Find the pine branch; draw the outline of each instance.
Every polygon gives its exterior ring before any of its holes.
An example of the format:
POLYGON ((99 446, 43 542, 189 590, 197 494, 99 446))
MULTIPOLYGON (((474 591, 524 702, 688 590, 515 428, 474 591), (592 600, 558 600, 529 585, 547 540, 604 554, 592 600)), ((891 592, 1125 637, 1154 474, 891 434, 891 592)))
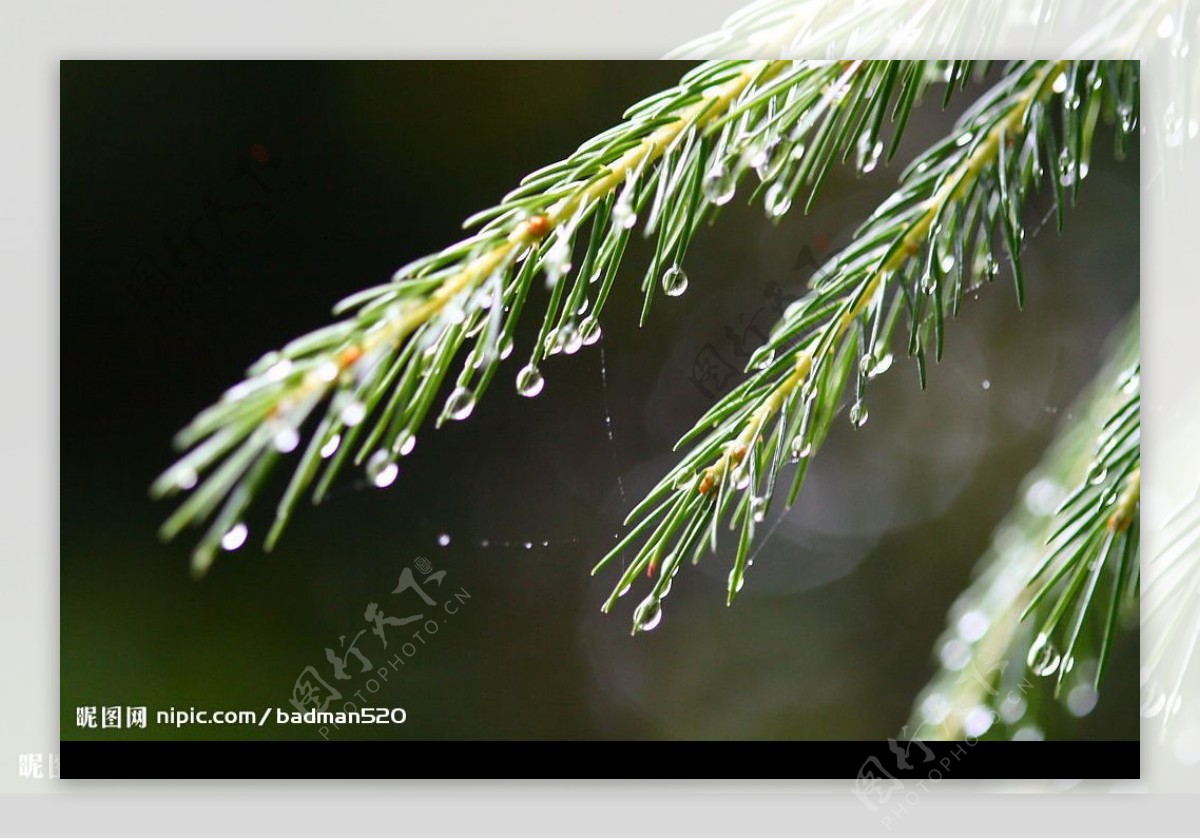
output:
POLYGON ((548 354, 573 354, 601 337, 600 318, 637 220, 657 244, 643 282, 643 322, 659 287, 667 297, 683 293, 688 280, 680 264, 694 232, 731 198, 744 174, 753 169, 761 180, 753 194, 773 218, 784 214, 803 192, 811 202, 831 165, 857 152, 859 171, 871 171, 883 153, 882 128, 889 115, 896 124, 889 157, 915 102, 931 78, 947 78, 951 88, 966 84, 973 62, 718 61, 698 65, 675 86, 630 108, 624 122, 588 141, 569 157, 530 175, 497 205, 466 220, 475 232, 457 244, 399 269, 392 281, 351 296, 334 308, 342 320, 297 339, 253 365, 243 380, 178 434, 176 444, 187 453, 154 483, 152 493, 159 497, 190 493, 160 530, 168 540, 190 525, 208 524, 193 557, 193 568, 202 574, 221 548, 235 550, 248 538, 244 515, 276 464, 309 437, 277 509, 266 547, 274 546, 299 500, 311 487, 318 502, 350 459, 363 466, 375 486, 390 486, 459 358, 465 356, 436 422, 466 419, 513 348, 515 330, 538 275, 546 280, 541 330, 525 365, 516 375, 517 391, 532 398, 545 387, 540 365, 548 354), (570 271, 580 249, 579 271, 570 271))
POLYGON ((1094 454, 1084 478, 1059 509, 1048 552, 1031 577, 1032 592, 1021 619, 1037 618, 1038 634, 1028 653, 1028 664, 1036 675, 1058 674, 1058 687, 1078 657, 1090 652, 1097 663, 1093 684, 1098 687, 1110 653, 1122 605, 1136 601, 1139 582, 1140 506, 1140 365, 1135 361, 1118 379, 1115 404, 1096 441, 1094 454), (1080 649, 1081 633, 1097 612, 1103 612, 1098 650, 1080 649), (1111 578, 1106 597, 1100 584, 1106 576, 1111 578))
POLYGON ((1138 324, 1135 311, 1114 341, 1103 370, 1072 408, 1041 463, 1026 478, 1017 496, 1021 499, 997 527, 992 545, 980 560, 974 581, 951 607, 947 629, 935 644, 941 668, 918 698, 911 723, 915 736, 925 739, 959 739, 978 736, 1039 737, 1060 707, 1055 698, 1065 698, 1069 712, 1078 716, 1091 712, 1115 638, 1137 609, 1140 530, 1137 493, 1139 419, 1138 324))
MULTIPOLYGON (((817 272, 811 293, 792 304, 750 362, 751 375, 710 409, 678 443, 692 448, 627 517, 634 527, 593 570, 594 574, 641 539, 639 548, 603 608, 609 610, 643 572, 658 579, 634 613, 634 631, 655 626, 661 619, 661 603, 684 560, 716 549, 721 523, 740 531, 727 588, 730 603, 742 586, 756 525, 766 517, 788 456, 797 465, 785 505, 794 503, 813 453, 827 435, 851 376, 856 375, 855 396, 848 418, 858 428, 867 420, 865 393, 868 381, 891 367, 890 339, 902 313, 909 322, 908 348, 924 387, 927 351, 941 359, 945 321, 956 315, 964 292, 995 276, 998 266, 993 238, 1002 237, 1012 267, 1018 304, 1023 302, 1021 209, 1029 186, 1040 183, 1048 167, 1061 227, 1065 202, 1073 199, 1087 168, 1095 127, 1102 111, 1112 114, 1128 103, 1123 94, 1136 86, 1137 64, 1113 62, 1019 62, 962 116, 952 136, 930 149, 904 171, 899 188, 857 232, 852 243, 817 272)), ((1118 133, 1131 129, 1121 120, 1118 133)))

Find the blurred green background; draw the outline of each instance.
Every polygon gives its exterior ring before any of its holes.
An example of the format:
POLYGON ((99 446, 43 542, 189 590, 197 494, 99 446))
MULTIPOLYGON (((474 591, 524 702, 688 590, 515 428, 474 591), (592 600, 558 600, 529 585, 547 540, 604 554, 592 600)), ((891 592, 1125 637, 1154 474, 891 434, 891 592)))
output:
MULTIPOLYGON (((902 359, 870 392, 870 421, 859 431, 840 421, 813 468, 798 505, 763 546, 736 606, 724 606, 727 554, 679 575, 658 630, 631 639, 628 601, 612 616, 598 612, 615 575, 588 576, 630 506, 673 461, 670 446, 711 401, 690 378, 706 345, 734 363, 736 340, 769 329, 771 294, 799 295, 812 267, 806 261, 840 245, 892 187, 904 161, 946 132, 972 91, 942 112, 939 89, 914 114, 897 161, 864 178, 835 167, 813 212, 770 224, 747 202, 748 184, 688 255, 689 293, 657 302, 645 329, 636 328, 646 247, 632 247, 607 312, 601 345, 545 363, 546 392, 531 401, 497 385, 466 422, 424 434, 390 490, 370 490, 352 473, 322 508, 304 507, 272 556, 259 549, 274 499, 258 504, 247 547, 222 557, 202 582, 187 574, 188 539, 163 546, 155 532, 170 508, 147 500, 147 485, 171 460, 170 436, 265 351, 323 322, 339 297, 387 279, 399 264, 455 241, 463 218, 495 201, 525 173, 568 153, 636 101, 679 79, 686 65, 662 62, 63 62, 61 110, 61 693, 62 737, 317 738, 313 728, 191 726, 182 730, 86 731, 75 727, 76 705, 251 709, 288 704, 296 678, 311 664, 333 683, 324 652, 364 630, 368 602, 403 617, 396 579, 420 555, 446 574, 441 595, 465 589, 471 597, 371 696, 354 660, 340 690, 408 709, 408 724, 335 735, 407 738, 882 738, 896 735, 935 665, 931 654, 947 610, 1074 396, 1096 370, 1105 338, 1138 299, 1138 158, 1115 162, 1105 132, 1062 237, 1051 222, 1026 244, 1027 311, 1017 312, 1007 273, 966 305, 922 394, 912 362, 902 359)), ((1080 720, 1064 714, 1048 737, 1138 737, 1137 636, 1131 632, 1118 647, 1097 709, 1080 720)), ((368 630, 357 645, 378 669, 412 629, 391 629, 388 655, 368 630)), ((527 332, 501 374, 510 383, 531 340, 527 332)), ((1046 205, 1030 208, 1035 227, 1046 205)))

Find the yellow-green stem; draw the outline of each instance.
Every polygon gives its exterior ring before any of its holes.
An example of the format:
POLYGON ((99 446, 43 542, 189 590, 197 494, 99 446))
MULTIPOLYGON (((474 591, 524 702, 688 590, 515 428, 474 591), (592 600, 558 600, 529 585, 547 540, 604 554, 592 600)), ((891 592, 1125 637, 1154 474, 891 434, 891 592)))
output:
POLYGON ((1128 530, 1135 518, 1140 500, 1140 467, 1132 472, 1126 480, 1125 485, 1114 511, 1107 522, 1107 526, 1110 531, 1121 532, 1128 530))
MULTIPOLYGON (((988 134, 944 181, 939 189, 927 201, 921 214, 904 235, 901 245, 872 275, 863 287, 848 299, 856 299, 837 322, 830 340, 823 345, 825 354, 832 352, 847 329, 867 308, 884 280, 918 252, 934 221, 947 203, 958 198, 989 164, 997 157, 1001 142, 1005 142, 1021 128, 1040 91, 1047 90, 1064 70, 1067 62, 1059 61, 1048 65, 1022 92, 1007 115, 990 130, 988 134)), ((817 360, 806 351, 800 354, 793 372, 778 385, 747 421, 746 427, 733 444, 725 449, 718 461, 703 471, 695 485, 703 493, 723 476, 730 464, 739 462, 764 425, 782 406, 787 397, 804 382, 817 360)))
MULTIPOLYGON (((617 188, 628 175, 646 163, 658 159, 683 132, 693 126, 703 127, 726 112, 739 95, 755 80, 764 81, 774 77, 790 61, 757 61, 749 64, 736 77, 717 88, 715 92, 680 112, 678 119, 661 126, 611 165, 606 174, 556 203, 545 215, 528 219, 517 225, 504 241, 470 261, 461 271, 449 278, 421 303, 404 311, 334 359, 341 373, 375 348, 387 343, 398 345, 414 331, 433 317, 459 294, 482 283, 506 262, 571 220, 579 208, 604 197, 617 188)), ((314 373, 298 384, 288 401, 302 399, 318 389, 331 389, 336 381, 314 373)))

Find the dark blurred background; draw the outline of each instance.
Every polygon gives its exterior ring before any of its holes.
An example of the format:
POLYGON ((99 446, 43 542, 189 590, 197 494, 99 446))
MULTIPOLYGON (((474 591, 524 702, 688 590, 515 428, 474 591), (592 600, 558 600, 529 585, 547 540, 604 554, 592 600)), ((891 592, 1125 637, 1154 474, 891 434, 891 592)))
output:
MULTIPOLYGON (((861 180, 850 166, 834 169, 811 215, 794 212, 776 226, 745 204, 749 184, 691 248, 687 295, 658 300, 645 329, 635 327, 646 247, 632 248, 605 316, 602 344, 545 363, 546 392, 530 401, 510 387, 530 343, 527 335, 469 421, 424 433, 391 489, 369 490, 350 472, 323 508, 302 507, 278 550, 267 556, 259 548, 276 498, 259 502, 246 548, 223 556, 202 582, 188 576, 189 539, 161 545, 155 531, 171 507, 148 500, 147 485, 172 460, 171 436, 265 351, 328 321, 330 305, 345 294, 387 280, 398 265, 456 240, 461 219, 495 201, 527 172, 562 156, 686 70, 682 63, 254 62, 67 62, 62 64, 61 704, 63 737, 317 737, 312 729, 205 727, 130 733, 76 729, 76 705, 236 709, 288 704, 296 678, 310 665, 332 682, 324 653, 363 630, 367 602, 400 616, 396 579, 420 555, 446 574, 444 589, 471 595, 372 695, 353 658, 341 692, 409 709, 407 726, 369 730, 367 736, 409 738, 881 738, 896 735, 935 666, 932 650, 949 607, 1075 395, 1097 369, 1105 338, 1138 300, 1138 159, 1115 162, 1104 131, 1063 236, 1050 223, 1026 244, 1027 311, 1017 312, 1006 270, 948 327, 946 356, 921 394, 913 363, 903 358, 870 389, 870 421, 860 431, 841 421, 815 463, 798 505, 763 546, 737 604, 723 605, 728 552, 680 575, 655 632, 630 638, 631 597, 611 616, 598 612, 614 574, 588 577, 629 507, 673 461, 670 446, 712 400, 692 379, 697 355, 707 351, 736 367, 738 340, 769 329, 773 294, 799 295, 811 269, 889 192, 904 161, 946 132, 971 92, 942 112, 939 89, 912 117, 898 161, 861 180)), ((1048 737, 1137 737, 1137 636, 1118 647, 1098 708, 1080 720, 1065 714, 1048 737)), ((376 669, 391 659, 407 630, 394 629, 386 655, 368 630, 357 644, 376 669)))

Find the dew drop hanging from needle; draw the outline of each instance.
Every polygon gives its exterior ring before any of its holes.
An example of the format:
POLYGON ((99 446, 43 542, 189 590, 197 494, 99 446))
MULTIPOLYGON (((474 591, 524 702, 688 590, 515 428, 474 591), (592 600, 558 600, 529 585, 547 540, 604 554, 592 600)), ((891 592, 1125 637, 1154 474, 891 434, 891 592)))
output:
POLYGON ((582 338, 576 326, 572 322, 567 322, 559 329, 559 341, 564 353, 570 355, 577 353, 581 348, 583 343, 582 338))
POLYGON ((703 192, 707 200, 714 205, 720 206, 728 203, 734 196, 736 189, 736 178, 726 165, 718 163, 704 177, 702 185, 703 192))
POLYGON ((327 459, 333 456, 337 451, 341 442, 341 434, 335 434, 329 438, 321 448, 319 454, 322 459, 327 459))
POLYGON ((593 345, 599 341, 602 335, 602 331, 599 323, 595 316, 587 316, 581 323, 579 329, 579 334, 583 345, 588 346, 593 345))
POLYGON ((676 297, 680 296, 686 292, 688 285, 688 279, 687 275, 682 268, 677 265, 671 265, 663 274, 661 283, 664 293, 670 297, 676 297))
POLYGON ((786 214, 791 207, 792 200, 783 181, 778 181, 769 187, 764 198, 764 207, 769 215, 774 218, 779 218, 786 214))
POLYGON ((468 418, 473 411, 475 404, 475 394, 465 387, 459 386, 454 389, 446 401, 444 409, 445 415, 452 420, 460 421, 468 418))
POLYGON ((545 383, 542 375, 537 367, 532 364, 528 364, 518 372, 516 380, 516 387, 519 394, 528 398, 533 398, 542 392, 545 383))
POLYGON ((853 403, 849 413, 849 418, 850 422, 854 428, 861 428, 866 424, 868 417, 868 410, 865 403, 861 400, 858 400, 853 403))
POLYGON ((398 436, 393 446, 394 451, 402 457, 408 455, 414 450, 416 442, 416 436, 410 429, 404 429, 398 436))
POLYGON ((366 468, 367 477, 376 488, 385 488, 394 483, 398 475, 399 468, 393 460, 390 452, 385 449, 381 449, 373 454, 367 463, 366 468))

